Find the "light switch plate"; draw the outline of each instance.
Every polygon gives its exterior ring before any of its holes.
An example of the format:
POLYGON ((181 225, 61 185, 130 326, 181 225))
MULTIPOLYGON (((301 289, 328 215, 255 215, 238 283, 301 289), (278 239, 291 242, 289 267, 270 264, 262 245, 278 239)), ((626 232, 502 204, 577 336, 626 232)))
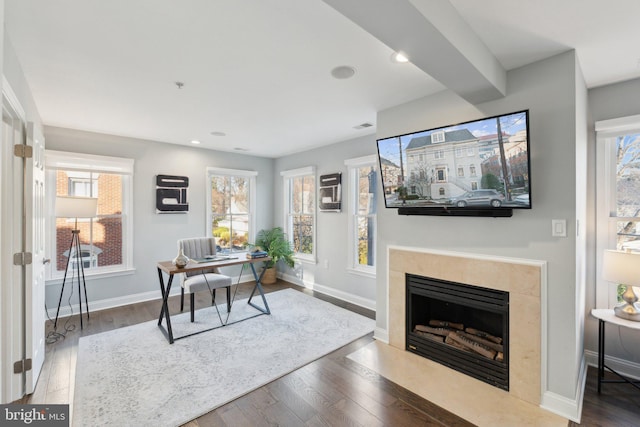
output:
POLYGON ((567 231, 566 220, 562 219, 552 219, 552 237, 567 237, 567 231))

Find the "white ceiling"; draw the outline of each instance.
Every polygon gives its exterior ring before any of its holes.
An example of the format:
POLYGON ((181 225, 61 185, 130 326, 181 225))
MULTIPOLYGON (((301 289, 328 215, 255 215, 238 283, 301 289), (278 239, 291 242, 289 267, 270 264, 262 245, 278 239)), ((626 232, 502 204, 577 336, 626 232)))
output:
MULTIPOLYGON (((388 13, 377 25, 384 1, 352 0, 5 0, 6 31, 22 66, 44 124, 187 145, 194 139, 201 141, 201 147, 269 157, 276 157, 365 135, 375 132, 376 112, 457 85, 453 77, 446 78, 447 68, 432 71, 441 81, 430 78, 427 52, 411 51, 413 64, 392 64, 390 57, 397 43, 418 33, 402 28, 402 14, 388 13), (357 70, 353 78, 339 81, 331 76, 332 68, 344 64, 357 70), (396 17, 399 27, 384 26, 384 19, 396 17), (344 12, 350 3, 359 16, 344 12), (354 129, 367 121, 375 127, 354 129), (211 132, 224 132, 227 136, 214 136, 211 132)), ((415 15, 441 32, 441 43, 451 41, 452 47, 441 47, 439 64, 447 66, 448 58, 465 57, 473 65, 483 63, 497 76, 495 87, 500 88, 499 73, 575 48, 589 88, 640 76, 639 24, 640 2, 636 0, 449 0, 396 0, 385 3, 404 7, 405 17, 415 15), (460 46, 481 46, 471 53, 460 46), (473 56, 486 49, 483 60, 473 56)), ((484 82, 487 71, 475 75, 484 82)))

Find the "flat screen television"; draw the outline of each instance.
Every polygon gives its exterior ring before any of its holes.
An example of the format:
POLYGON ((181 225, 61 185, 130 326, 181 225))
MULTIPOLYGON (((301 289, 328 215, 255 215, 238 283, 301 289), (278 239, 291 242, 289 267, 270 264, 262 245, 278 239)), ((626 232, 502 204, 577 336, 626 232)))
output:
POLYGON ((399 214, 410 215, 475 216, 512 216, 513 209, 531 209, 529 138, 529 110, 506 114, 376 140, 385 204, 386 208, 397 208, 399 214))

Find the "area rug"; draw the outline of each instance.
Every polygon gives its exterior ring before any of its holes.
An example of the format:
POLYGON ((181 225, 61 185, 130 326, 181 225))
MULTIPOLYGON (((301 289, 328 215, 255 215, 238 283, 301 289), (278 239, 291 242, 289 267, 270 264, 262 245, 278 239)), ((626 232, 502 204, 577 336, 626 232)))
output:
MULTIPOLYGON (((265 295, 272 313, 251 318, 200 334, 177 340, 171 346, 157 325, 157 320, 80 338, 77 358, 73 426, 175 426, 183 424, 313 361, 371 332, 376 323, 372 320, 292 289, 286 289, 265 295)), ((210 307, 196 311, 194 324, 190 324, 188 312, 171 317, 175 338, 220 324, 216 310, 210 307)), ((233 303, 229 322, 245 319, 258 313, 242 299, 233 303)), ((252 303, 261 304, 261 298, 253 298, 252 303)), ((219 306, 224 315, 226 306, 219 306)))

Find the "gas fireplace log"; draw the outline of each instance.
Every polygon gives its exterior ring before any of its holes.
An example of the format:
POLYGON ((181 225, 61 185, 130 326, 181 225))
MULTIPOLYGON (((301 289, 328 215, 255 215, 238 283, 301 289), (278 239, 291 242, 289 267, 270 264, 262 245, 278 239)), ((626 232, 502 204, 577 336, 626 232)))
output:
POLYGON ((428 339, 432 341, 443 343, 444 341, 444 337, 440 335, 437 335, 426 332, 423 332, 418 330, 414 330, 415 333, 424 338, 428 339))
POLYGON ((503 352, 498 352, 496 355, 495 360, 499 362, 503 362, 504 360, 504 356, 503 352))
POLYGON ((503 338, 494 336, 486 332, 482 331, 472 328, 469 327, 465 329, 467 333, 478 336, 482 338, 484 338, 494 342, 498 344, 502 344, 502 339, 503 338))
POLYGON ((442 327, 438 328, 431 327, 424 325, 416 325, 414 329, 416 331, 425 332, 446 337, 452 330, 453 329, 445 328, 442 327))
POLYGON ((469 349, 469 348, 458 342, 454 340, 450 337, 446 337, 444 343, 456 348, 470 353, 475 353, 469 349))
POLYGON ((450 338, 459 343, 467 347, 477 353, 483 356, 493 360, 498 352, 490 348, 486 347, 481 344, 474 341, 468 339, 462 336, 455 332, 451 332, 449 335, 450 338))
POLYGON ((464 330, 464 325, 461 323, 454 323, 446 321, 440 320, 433 320, 433 319, 429 321, 429 326, 440 327, 451 328, 459 330, 464 330))
POLYGON ((461 331, 457 333, 466 338, 479 343, 498 352, 503 352, 504 350, 502 344, 498 344, 494 342, 469 333, 461 331))

